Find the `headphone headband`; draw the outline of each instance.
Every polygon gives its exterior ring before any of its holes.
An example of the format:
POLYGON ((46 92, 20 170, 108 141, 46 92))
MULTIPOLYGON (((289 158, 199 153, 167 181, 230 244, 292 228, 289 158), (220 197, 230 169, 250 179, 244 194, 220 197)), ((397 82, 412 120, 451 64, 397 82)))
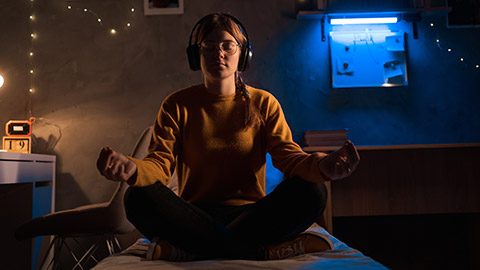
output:
POLYGON ((194 26, 191 32, 189 39, 189 46, 192 45, 192 41, 193 35, 197 27, 203 23, 208 18, 216 14, 230 18, 233 21, 239 26, 240 26, 240 29, 245 36, 247 41, 247 45, 251 46, 250 45, 248 34, 245 27, 243 25, 240 21, 231 15, 230 14, 222 13, 214 13, 207 15, 200 19, 194 26))
POLYGON ((201 18, 194 26, 191 32, 189 39, 189 43, 187 49, 187 54, 189 65, 192 70, 200 70, 200 56, 199 49, 197 45, 192 43, 193 36, 197 28, 207 20, 207 19, 216 14, 218 15, 227 17, 237 24, 242 32, 245 36, 246 40, 246 46, 242 46, 240 58, 239 57, 238 71, 245 71, 248 69, 253 53, 251 49, 250 41, 246 29, 240 21, 231 15, 224 13, 212 13, 201 18))

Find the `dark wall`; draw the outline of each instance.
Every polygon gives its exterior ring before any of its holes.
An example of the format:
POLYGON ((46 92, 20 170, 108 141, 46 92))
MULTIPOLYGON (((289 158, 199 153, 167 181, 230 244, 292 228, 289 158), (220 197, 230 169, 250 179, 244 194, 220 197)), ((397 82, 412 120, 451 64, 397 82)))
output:
MULTIPOLYGON (((7 79, 4 87, 0 89, 0 124, 12 119, 24 119, 34 115, 38 120, 34 127, 35 143, 33 152, 57 154, 57 209, 63 209, 86 203, 104 201, 112 194, 114 184, 104 180, 96 173, 95 162, 100 148, 109 145, 125 153, 129 152, 144 127, 152 123, 161 102, 168 94, 182 87, 201 82, 201 73, 189 71, 185 52, 190 32, 197 20, 206 14, 217 11, 230 12, 243 22, 249 33, 254 53, 251 69, 243 74, 247 83, 271 91, 281 103, 296 140, 300 142, 305 130, 347 128, 352 141, 360 145, 480 142, 479 100, 480 70, 459 61, 455 54, 442 50, 436 45, 437 33, 446 46, 453 48, 455 53, 471 61, 480 63, 478 48, 480 29, 446 29, 444 17, 424 18, 418 25, 419 39, 413 39, 411 25, 403 23, 407 33, 408 75, 409 85, 405 87, 331 89, 328 42, 321 42, 320 22, 312 20, 296 20, 296 5, 294 0, 244 1, 227 0, 195 1, 185 0, 185 14, 144 16, 142 1, 71 1, 72 9, 68 10, 66 1, 24 1, 3 1, 0 5, 0 72, 7 79), (117 35, 110 35, 109 28, 117 28, 117 35), (29 38, 30 32, 38 33, 35 40, 29 38), (26 90, 33 86, 35 91, 32 95, 26 90), (35 54, 30 59, 28 53, 32 48, 35 54), (32 65, 35 71, 32 76, 28 71, 32 65), (36 16, 33 22, 28 17, 32 13, 36 16), (102 18, 102 24, 98 23, 96 15, 102 18), (126 22, 131 22, 132 27, 125 27, 126 22), (135 12, 129 12, 133 5, 135 12)), ((343 4, 337 7, 344 9, 349 6, 343 4)))
POLYGON ((349 128, 349 136, 355 143, 365 145, 479 142, 480 110, 476 103, 479 99, 480 69, 475 69, 475 64, 480 62, 480 55, 473 44, 477 44, 480 39, 480 29, 445 29, 445 17, 430 17, 422 20, 418 25, 418 39, 413 38, 411 23, 399 23, 406 33, 409 86, 405 87, 332 89, 330 85, 330 76, 328 43, 320 40, 320 24, 315 21, 294 21, 283 29, 283 33, 276 37, 272 50, 261 53, 268 55, 276 73, 266 77, 264 71, 256 76, 263 86, 272 89, 283 105, 297 139, 300 140, 304 131, 310 129, 349 128), (455 50, 456 54, 440 49, 435 42, 439 36, 443 47, 455 50), (469 62, 460 62, 459 57, 465 57, 469 62), (429 26, 432 21, 435 27, 429 26))

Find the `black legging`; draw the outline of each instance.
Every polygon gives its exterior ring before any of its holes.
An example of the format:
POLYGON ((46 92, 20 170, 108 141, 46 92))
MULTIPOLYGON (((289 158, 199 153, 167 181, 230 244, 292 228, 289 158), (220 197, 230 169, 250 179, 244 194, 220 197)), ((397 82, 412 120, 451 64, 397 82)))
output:
POLYGON ((159 182, 146 187, 130 187, 125 196, 125 206, 127 217, 144 236, 151 240, 155 237, 165 240, 182 249, 205 258, 263 259, 264 247, 267 245, 281 243, 294 237, 304 231, 318 219, 325 208, 327 199, 327 191, 324 184, 313 183, 294 177, 283 181, 269 194, 256 203, 240 206, 207 206, 190 203, 179 197, 167 187, 159 182))

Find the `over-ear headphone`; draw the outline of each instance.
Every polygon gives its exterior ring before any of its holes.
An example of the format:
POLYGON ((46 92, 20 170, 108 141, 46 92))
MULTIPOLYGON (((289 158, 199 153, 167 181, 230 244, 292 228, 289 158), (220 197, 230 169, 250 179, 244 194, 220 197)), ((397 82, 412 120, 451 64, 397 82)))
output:
POLYGON ((198 44, 192 44, 192 38, 194 33, 198 26, 202 24, 213 15, 218 14, 229 18, 237 24, 244 35, 245 35, 247 44, 242 44, 241 48, 241 52, 238 65, 238 71, 246 71, 248 68, 253 54, 247 32, 245 28, 238 19, 228 14, 220 13, 213 13, 215 14, 210 14, 204 17, 197 22, 193 28, 189 40, 189 44, 187 48, 187 55, 189 63, 190 68, 195 71, 201 69, 200 60, 200 55, 199 48, 198 44))

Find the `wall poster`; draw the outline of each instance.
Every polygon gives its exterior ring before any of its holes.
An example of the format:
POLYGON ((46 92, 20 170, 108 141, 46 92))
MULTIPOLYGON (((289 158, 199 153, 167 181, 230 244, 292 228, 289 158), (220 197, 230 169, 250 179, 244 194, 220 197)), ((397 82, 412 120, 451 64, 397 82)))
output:
POLYGON ((404 86, 408 85, 405 45, 405 33, 401 31, 395 32, 388 30, 367 30, 361 31, 338 31, 330 32, 330 52, 332 83, 332 88, 369 87, 381 87, 404 86))

